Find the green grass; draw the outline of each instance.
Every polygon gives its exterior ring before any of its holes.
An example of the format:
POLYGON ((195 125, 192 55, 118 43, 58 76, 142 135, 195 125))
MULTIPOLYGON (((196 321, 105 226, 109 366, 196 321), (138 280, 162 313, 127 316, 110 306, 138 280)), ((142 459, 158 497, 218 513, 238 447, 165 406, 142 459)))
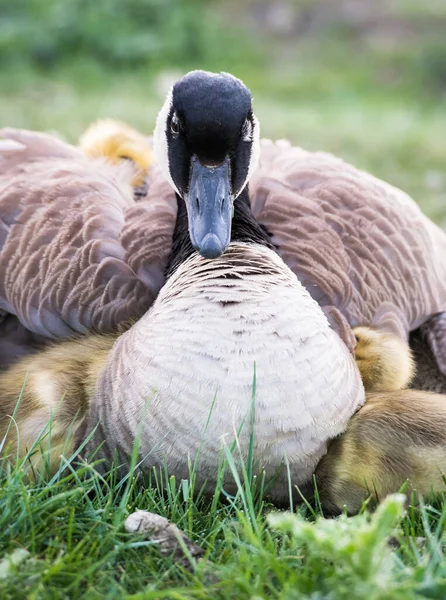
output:
POLYGON ((385 600, 421 598, 444 598, 446 593, 446 564, 442 542, 446 510, 428 506, 403 510, 402 496, 389 497, 372 517, 367 512, 352 518, 324 519, 320 512, 304 505, 294 513, 278 512, 254 494, 247 480, 247 470, 241 473, 238 497, 222 500, 218 491, 210 501, 194 494, 193 481, 177 481, 162 473, 153 478, 151 486, 143 486, 135 474, 120 482, 113 471, 105 477, 96 473, 93 465, 86 464, 75 469, 67 460, 54 477, 31 484, 25 480, 23 464, 12 470, 3 464, 0 498, 0 597, 4 599, 33 598, 104 598, 173 599, 206 598, 225 599, 288 598, 385 600), (126 516, 138 508, 166 516, 205 550, 205 558, 190 569, 159 553, 156 544, 142 535, 125 533, 123 526, 126 516))

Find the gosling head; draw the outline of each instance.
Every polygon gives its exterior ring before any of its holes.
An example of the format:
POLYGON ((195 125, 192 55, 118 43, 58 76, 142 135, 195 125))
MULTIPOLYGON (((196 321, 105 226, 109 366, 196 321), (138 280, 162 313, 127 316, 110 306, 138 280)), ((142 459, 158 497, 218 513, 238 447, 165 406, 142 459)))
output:
POLYGON ((216 258, 226 250, 230 242, 234 201, 244 189, 257 165, 259 154, 259 126, 252 109, 252 98, 249 89, 238 79, 227 73, 215 74, 203 71, 193 71, 178 80, 170 91, 158 116, 154 136, 154 151, 161 169, 179 196, 186 203, 190 239, 195 249, 205 258, 216 258))
POLYGON ((84 132, 79 141, 80 148, 88 155, 94 157, 105 157, 115 165, 125 160, 130 161, 134 168, 135 173, 132 180, 132 185, 136 188, 144 186, 150 168, 153 162, 153 154, 148 140, 141 134, 124 123, 111 119, 103 119, 94 123, 84 132))

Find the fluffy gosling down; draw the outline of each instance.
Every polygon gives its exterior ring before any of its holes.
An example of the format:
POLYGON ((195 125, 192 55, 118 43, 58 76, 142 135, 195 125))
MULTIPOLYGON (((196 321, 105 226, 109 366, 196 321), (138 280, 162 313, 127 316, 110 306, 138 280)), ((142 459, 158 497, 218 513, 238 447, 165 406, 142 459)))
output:
POLYGON ((394 334, 379 331, 370 327, 358 327, 353 330, 356 340, 356 345, 354 351, 356 363, 360 371, 365 390, 369 392, 382 392, 399 390, 408 387, 415 374, 415 364, 409 344, 394 334))
POLYGON ((364 501, 370 497, 376 502, 404 487, 408 494, 413 491, 424 495, 445 493, 446 455, 446 395, 414 390, 392 392, 367 394, 366 403, 352 418, 343 434, 330 443, 328 451, 319 464, 316 471, 316 481, 322 505, 329 512, 337 514, 346 509, 350 515, 360 510, 364 501))
POLYGON ((154 161, 153 153, 147 138, 126 124, 112 119, 103 119, 97 121, 89 126, 79 139, 79 146, 84 153, 92 157, 106 157, 111 163, 118 164, 124 160, 131 162, 135 169, 135 173, 132 182, 135 188, 143 190, 145 185, 148 172, 154 161))

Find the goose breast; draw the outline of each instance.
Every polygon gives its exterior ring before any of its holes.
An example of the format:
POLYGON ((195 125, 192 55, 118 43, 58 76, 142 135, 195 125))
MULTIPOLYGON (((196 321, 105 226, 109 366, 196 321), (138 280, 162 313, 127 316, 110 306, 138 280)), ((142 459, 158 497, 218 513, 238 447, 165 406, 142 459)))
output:
MULTIPOLYGON (((115 343, 98 383, 87 420, 78 441, 94 431, 88 447, 94 451, 99 445, 108 465, 116 450, 123 463, 127 465, 137 439, 142 467, 146 471, 166 465, 170 473, 180 478, 189 478, 189 466, 198 460, 198 486, 208 482, 210 491, 214 489, 223 447, 229 449, 235 445, 234 459, 238 465, 241 457, 246 462, 251 443, 257 468, 264 471, 269 479, 276 475, 285 480, 284 461, 289 460, 293 484, 308 483, 317 463, 326 450, 326 442, 343 431, 350 416, 364 402, 364 390, 352 355, 334 331, 318 305, 274 252, 266 247, 233 242, 222 257, 208 261, 195 254, 183 263, 161 291, 150 311, 115 343)), ((286 485, 275 485, 276 489, 288 494, 286 485)), ((228 486, 232 478, 227 472, 228 486)))

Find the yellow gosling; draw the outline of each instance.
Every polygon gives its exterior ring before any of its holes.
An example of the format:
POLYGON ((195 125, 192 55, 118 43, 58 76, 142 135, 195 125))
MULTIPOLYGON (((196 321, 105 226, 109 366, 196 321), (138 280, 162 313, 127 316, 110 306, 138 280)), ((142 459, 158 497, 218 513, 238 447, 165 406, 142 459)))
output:
POLYGON ((422 391, 406 390, 393 392, 368 394, 366 404, 350 419, 346 432, 331 442, 327 453, 320 462, 316 471, 316 482, 323 507, 334 514, 346 509, 351 514, 358 512, 366 499, 370 497, 375 501, 381 500, 387 495, 398 491, 406 484, 406 492, 415 491, 424 495, 441 493, 446 491, 443 475, 446 471, 446 395, 422 391))
POLYGON ((123 160, 130 160, 136 167, 133 182, 134 188, 144 185, 148 172, 154 161, 153 154, 147 138, 126 124, 112 119, 102 119, 90 125, 80 138, 79 145, 83 152, 92 157, 107 157, 113 164, 118 164, 123 160))
POLYGON ((353 330, 356 338, 355 357, 363 382, 366 392, 394 391, 408 387, 415 374, 415 364, 409 344, 393 334, 378 331, 370 327, 358 327, 353 330))
MULTIPOLYGON (((48 457, 50 473, 58 468, 62 452, 68 457, 73 447, 74 434, 84 419, 101 370, 105 363, 116 336, 90 336, 81 339, 64 342, 47 348, 37 354, 24 358, 5 372, 0 374, 0 440, 12 460, 23 458, 42 436, 44 448, 50 448, 50 453, 48 457)), ((39 470, 42 466, 42 453, 36 450, 31 459, 32 467, 39 470)))

